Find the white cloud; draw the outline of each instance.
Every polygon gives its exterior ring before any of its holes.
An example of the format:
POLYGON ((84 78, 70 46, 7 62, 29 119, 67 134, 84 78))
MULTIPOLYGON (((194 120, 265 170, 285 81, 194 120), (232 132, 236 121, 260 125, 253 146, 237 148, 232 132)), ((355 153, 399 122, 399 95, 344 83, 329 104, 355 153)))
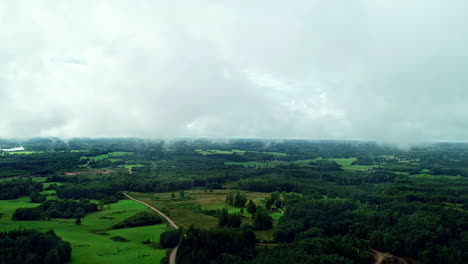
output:
POLYGON ((384 141, 414 142, 424 140, 467 140, 468 131, 467 118, 468 50, 465 46, 468 30, 465 1, 393 1, 355 0, 274 2, 268 1, 187 1, 162 1, 9 1, 0 4, 0 136, 128 136, 161 137, 195 136, 210 137, 250 137, 344 139, 373 139, 384 141))

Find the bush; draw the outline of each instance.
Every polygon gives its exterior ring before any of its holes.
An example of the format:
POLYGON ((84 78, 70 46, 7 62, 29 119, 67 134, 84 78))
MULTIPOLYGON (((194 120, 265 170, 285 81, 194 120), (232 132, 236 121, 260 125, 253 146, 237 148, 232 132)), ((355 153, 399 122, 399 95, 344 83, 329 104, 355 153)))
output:
POLYGON ((179 243, 180 239, 180 231, 178 230, 170 230, 172 231, 168 231, 161 233, 160 238, 160 243, 163 248, 172 248, 176 246, 179 243))
POLYGON ((14 213, 12 217, 15 220, 40 220, 44 219, 45 215, 43 210, 39 207, 36 207, 32 208, 17 208, 14 213))
POLYGON ((135 227, 152 225, 159 224, 163 222, 162 218, 155 214, 156 213, 146 212, 139 212, 133 216, 129 218, 128 218, 123 221, 112 226, 112 229, 117 229, 135 227))
POLYGON ((261 207, 259 207, 256 213, 253 215, 254 227, 255 230, 264 230, 271 229, 272 227, 273 221, 271 216, 269 216, 268 211, 265 209, 261 207))
POLYGON ((59 237, 51 230, 45 233, 34 230, 27 230, 21 229, 7 232, 0 232, 0 262, 3 263, 13 264, 20 263, 31 263, 42 264, 55 263, 60 264, 65 263, 71 259, 71 248, 70 244, 59 237))

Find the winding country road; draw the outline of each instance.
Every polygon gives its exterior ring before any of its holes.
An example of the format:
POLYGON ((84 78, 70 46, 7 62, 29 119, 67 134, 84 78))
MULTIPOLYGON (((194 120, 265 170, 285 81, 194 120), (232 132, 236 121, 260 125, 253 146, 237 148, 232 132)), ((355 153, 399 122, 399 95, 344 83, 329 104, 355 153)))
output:
MULTIPOLYGON (((152 210, 156 212, 162 216, 174 229, 178 229, 179 228, 176 223, 165 214, 159 210, 155 208, 147 203, 140 200, 134 198, 124 192, 123 194, 128 198, 132 200, 140 203, 146 206, 152 210)), ((176 264, 176 258, 179 245, 177 245, 172 251, 169 258, 169 264, 176 264)))

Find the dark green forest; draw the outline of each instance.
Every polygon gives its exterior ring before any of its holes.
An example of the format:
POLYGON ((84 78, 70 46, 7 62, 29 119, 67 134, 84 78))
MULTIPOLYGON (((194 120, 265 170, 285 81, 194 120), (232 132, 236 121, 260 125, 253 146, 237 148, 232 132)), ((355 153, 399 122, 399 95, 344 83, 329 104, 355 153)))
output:
MULTIPOLYGON (((390 253, 410 263, 434 264, 451 263, 466 263, 468 256, 468 143, 426 143, 406 149, 364 141, 331 141, 238 139, 226 140, 204 139, 164 141, 132 138, 120 139, 76 139, 68 140, 37 138, 24 141, 0 139, 0 148, 23 146, 30 154, 17 154, 0 151, 0 200, 8 200, 26 196, 40 205, 28 208, 18 208, 14 215, 14 220, 32 220, 59 218, 79 218, 124 198, 121 192, 158 193, 174 192, 182 198, 182 190, 203 189, 207 192, 219 189, 232 189, 232 195, 227 196, 225 203, 250 213, 252 225, 241 224, 242 215, 221 210, 206 210, 202 213, 218 217, 217 229, 206 230, 195 228, 165 234, 161 240, 164 247, 173 247, 180 240, 177 263, 259 264, 268 263, 374 263, 373 250, 390 253), (268 193, 268 198, 256 205, 238 191, 251 191, 268 193), (259 230, 271 230, 273 234, 271 241, 259 241, 254 232, 259 230), (47 200, 43 191, 55 191, 58 200, 47 200), (281 214, 275 225, 269 215, 274 212, 281 214), (38 183, 36 179, 41 177, 46 184, 38 183)), ((21 256, 34 259, 55 253, 63 264, 70 258, 70 249, 65 242, 54 242, 39 252, 15 240, 46 236, 55 238, 53 233, 40 234, 32 231, 16 231, 1 234, 1 256, 21 256)), ((162 222, 157 216, 139 215, 115 227, 137 226, 146 222, 162 222)), ((27 263, 26 259, 6 261, 1 263, 27 263)))

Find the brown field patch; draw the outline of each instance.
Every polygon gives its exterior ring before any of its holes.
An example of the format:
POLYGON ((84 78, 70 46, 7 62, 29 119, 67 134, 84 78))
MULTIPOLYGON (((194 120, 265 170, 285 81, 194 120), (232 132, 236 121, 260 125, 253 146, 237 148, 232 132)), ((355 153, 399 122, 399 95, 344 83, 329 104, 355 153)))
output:
POLYGON ((80 175, 85 174, 99 174, 97 173, 104 174, 109 174, 113 172, 114 172, 114 170, 108 169, 92 169, 88 170, 81 171, 67 172, 63 173, 68 176, 80 175))

